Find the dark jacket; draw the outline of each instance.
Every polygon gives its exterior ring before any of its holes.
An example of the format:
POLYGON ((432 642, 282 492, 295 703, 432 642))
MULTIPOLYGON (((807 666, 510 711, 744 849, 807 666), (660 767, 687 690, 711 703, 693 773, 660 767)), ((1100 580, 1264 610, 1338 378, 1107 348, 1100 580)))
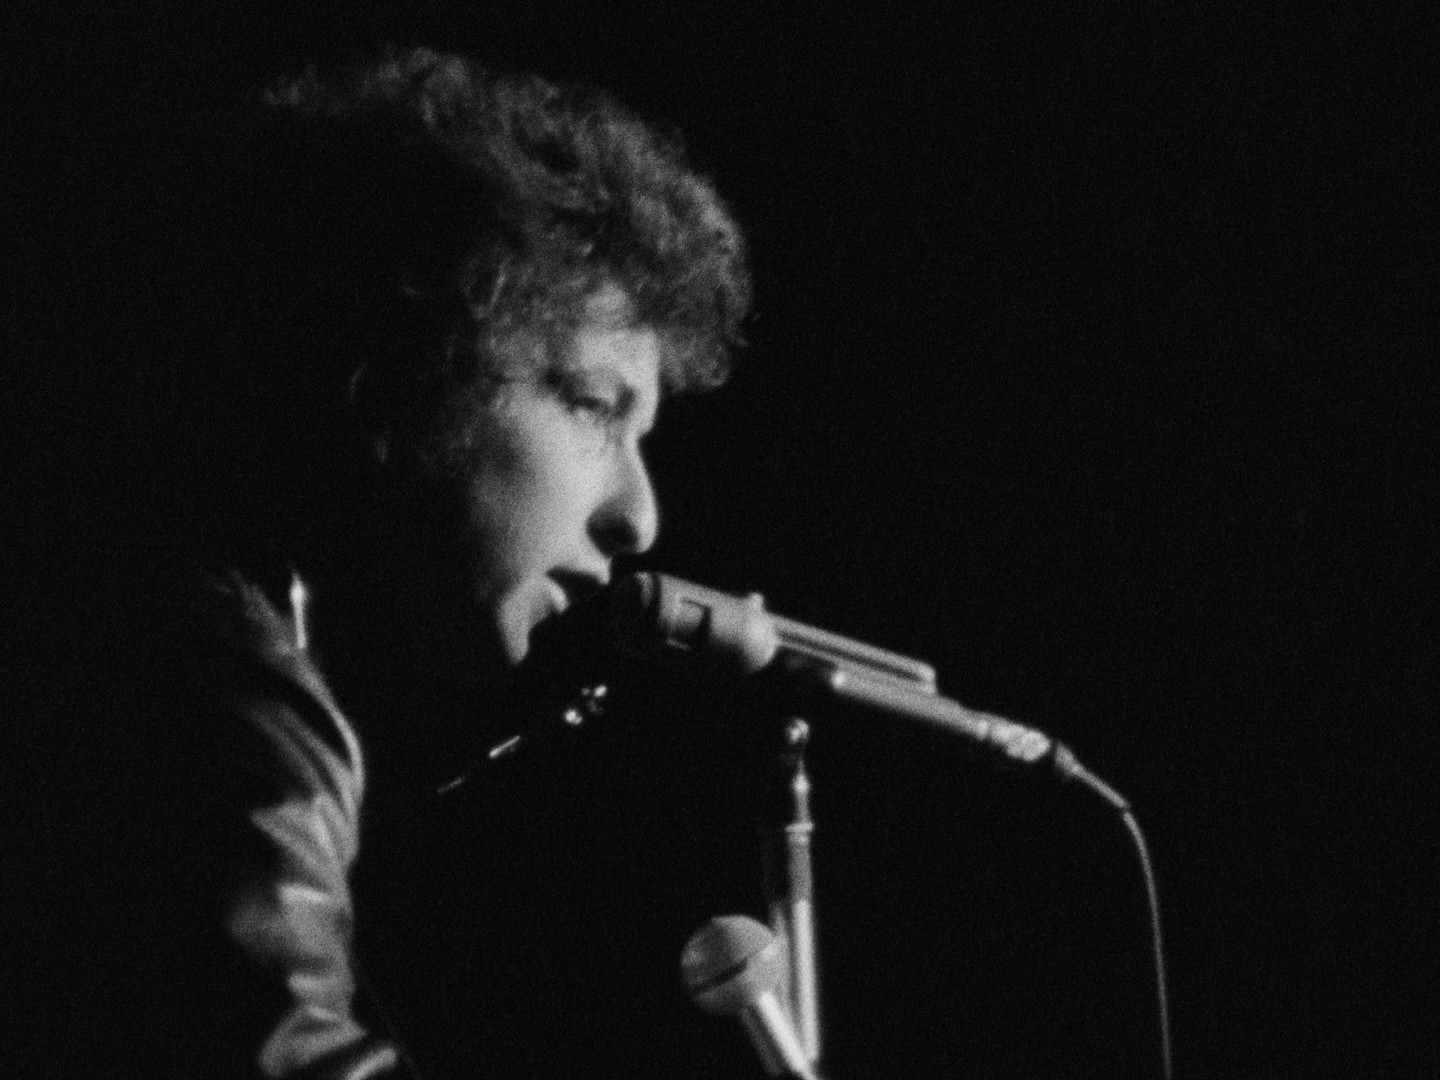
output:
POLYGON ((357 1019, 350 873, 358 854, 365 773, 359 742, 306 649, 302 583, 294 578, 287 598, 272 595, 233 571, 93 610, 84 632, 48 643, 55 662, 26 719, 38 732, 23 751, 17 817, 26 916, 13 970, 18 1026, 5 1051, 26 1076, 374 1077, 398 1068, 399 1053, 357 1019))
MULTIPOLYGON (((0 667, 27 677, 5 688, 9 714, 0 766, 4 807, 0 990, 10 1031, 0 1042, 0 1064, 23 1077, 319 1077, 746 1076, 754 1069, 738 1033, 695 1012, 680 990, 675 965, 681 943, 706 916, 752 903, 750 830, 734 827, 733 772, 714 751, 698 755, 682 724, 642 725, 615 714, 437 795, 437 777, 415 762, 417 741, 451 705, 443 691, 408 685, 393 697, 338 706, 307 643, 293 580, 284 566, 190 577, 158 555, 151 570, 107 556, 93 571, 46 575, 18 618, 26 629, 0 667)), ((483 730, 479 751, 509 730, 513 705, 489 698, 454 711, 483 730)))

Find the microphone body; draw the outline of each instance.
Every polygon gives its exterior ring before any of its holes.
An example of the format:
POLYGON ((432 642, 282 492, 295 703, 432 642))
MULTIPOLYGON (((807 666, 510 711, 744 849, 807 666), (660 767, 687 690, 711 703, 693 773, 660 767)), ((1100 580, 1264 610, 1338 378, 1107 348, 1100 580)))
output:
POLYGON ((831 664, 859 675, 899 682, 927 693, 935 692, 936 674, 930 664, 767 612, 762 595, 736 596, 659 573, 635 573, 618 582, 613 592, 611 612, 621 638, 642 646, 658 644, 675 651, 706 656, 749 676, 778 661, 811 661, 831 664))
MULTIPOLYGON (((635 573, 618 582, 609 600, 613 631, 623 647, 653 649, 708 660, 743 677, 765 670, 783 672, 792 686, 819 700, 834 702, 936 728, 986 752, 1018 765, 1049 766, 1063 778, 1096 787, 1094 779, 1067 748, 1042 732, 993 714, 972 710, 938 692, 934 668, 924 662, 772 614, 758 593, 742 598, 659 573, 635 573)), ((1121 809, 1123 800, 1108 787, 1100 794, 1121 809)))

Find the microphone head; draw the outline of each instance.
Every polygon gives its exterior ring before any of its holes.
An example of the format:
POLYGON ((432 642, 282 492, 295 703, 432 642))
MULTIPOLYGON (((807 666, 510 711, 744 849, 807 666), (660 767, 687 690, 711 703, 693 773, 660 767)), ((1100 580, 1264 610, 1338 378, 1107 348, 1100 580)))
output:
POLYGON ((616 583, 610 592, 613 626, 620 645, 643 652, 656 650, 700 658, 719 668, 749 676, 767 666, 775 657, 780 641, 774 619, 764 608, 763 599, 757 595, 742 598, 659 573, 634 573, 616 583))
POLYGON ((713 918, 693 934, 683 949, 680 963, 682 980, 693 1001, 705 1011, 723 1015, 735 1015, 767 993, 778 993, 784 978, 785 959, 778 940, 770 930, 755 919, 740 914, 713 918))

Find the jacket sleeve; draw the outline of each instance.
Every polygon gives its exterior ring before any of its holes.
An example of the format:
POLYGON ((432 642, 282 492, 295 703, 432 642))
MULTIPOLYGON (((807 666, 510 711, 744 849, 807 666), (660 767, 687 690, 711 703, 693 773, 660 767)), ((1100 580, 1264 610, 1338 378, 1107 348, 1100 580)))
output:
POLYGON ((224 967, 233 974, 237 1007, 232 1016, 250 1075, 312 1080, 357 1080, 394 1074, 400 1065, 396 1047, 372 1035, 355 1016, 356 972, 353 955, 354 915, 348 876, 358 855, 364 772, 359 743, 306 651, 301 609, 282 613, 256 588, 236 578, 224 590, 240 609, 192 684, 201 709, 218 725, 215 791, 203 795, 200 835, 228 839, 202 856, 212 861, 208 879, 220 885, 219 919, 231 954, 224 967))

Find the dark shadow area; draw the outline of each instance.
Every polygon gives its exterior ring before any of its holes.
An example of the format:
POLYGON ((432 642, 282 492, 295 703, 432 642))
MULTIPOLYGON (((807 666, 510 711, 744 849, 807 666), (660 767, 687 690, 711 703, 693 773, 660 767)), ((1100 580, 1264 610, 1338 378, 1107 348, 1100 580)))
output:
MULTIPOLYGON (((651 565, 722 589, 764 591, 773 610, 930 660, 949 695, 1052 731, 1133 801, 1156 860, 1170 954, 1177 1077, 1423 1076, 1440 1068, 1430 999, 1439 955, 1428 877, 1440 843, 1431 769, 1436 748, 1436 324, 1433 18, 1357 12, 1058 17, 1042 4, 938 5, 841 15, 842 5, 626 6, 623 15, 555 1, 384 9, 313 3, 302 18, 271 4, 222 15, 199 6, 58 12, 7 33, 9 288, 3 311, 5 440, 17 453, 1 554, 12 620, 3 663, 26 724, 44 723, 49 672, 73 675, 72 635, 94 632, 71 570, 166 501, 180 358, 149 353, 170 318, 165 208, 187 185, 181 118, 302 57, 414 40, 606 85, 641 112, 677 125, 751 234, 759 293, 749 346, 733 384, 707 399, 677 401, 650 445, 666 523, 651 565)), ((815 726, 816 860, 830 1076, 1157 1076, 1153 992, 1141 879, 1121 826, 1082 792, 986 768, 935 737, 869 720, 815 726)), ((428 825, 451 908, 429 914, 405 971, 378 972, 403 1023, 426 1027, 425 993, 446 994, 445 1016, 474 1016, 463 1044, 564 1075, 758 1076, 738 1029, 695 1013, 677 983, 680 945, 708 916, 763 909, 753 818, 754 733, 741 715, 662 685, 637 689, 601 726, 466 793, 467 811, 428 825), (509 944, 481 953, 475 927, 501 924, 509 944)), ((33 809, 32 729, 9 740, 8 792, 33 809)))

